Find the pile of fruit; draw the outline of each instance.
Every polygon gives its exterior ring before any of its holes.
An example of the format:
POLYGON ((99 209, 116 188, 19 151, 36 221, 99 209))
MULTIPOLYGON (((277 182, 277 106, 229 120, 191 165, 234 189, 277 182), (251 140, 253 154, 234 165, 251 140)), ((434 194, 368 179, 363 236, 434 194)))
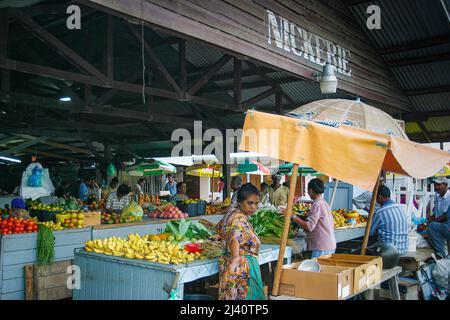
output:
POLYGON ((231 198, 227 197, 229 198, 226 198, 223 202, 223 206, 226 207, 230 206, 231 204, 231 198))
POLYGON ((362 216, 355 210, 336 209, 332 211, 334 221, 334 225, 335 229, 340 228, 346 228, 354 226, 359 226, 366 221, 366 217, 362 216), (356 220, 352 223, 351 224, 351 220, 356 220))
POLYGON ((7 218, 12 215, 13 210, 14 209, 0 209, 0 217, 3 218, 7 218))
POLYGON ((63 211, 64 209, 64 207, 58 204, 51 204, 47 205, 42 203, 39 201, 33 201, 33 203, 26 207, 31 210, 36 210, 55 211, 63 211))
POLYGON ((139 234, 128 234, 128 240, 116 237, 112 237, 104 239, 90 240, 86 242, 85 250, 102 254, 112 255, 132 259, 144 259, 152 262, 156 262, 164 264, 178 264, 190 262, 203 257, 199 252, 193 253, 188 252, 185 248, 176 243, 164 240, 160 241, 150 241, 150 235, 141 237, 139 234))
POLYGON ((214 214, 223 210, 225 208, 221 205, 208 204, 206 207, 206 208, 205 214, 207 215, 214 214))
POLYGON ((181 200, 180 203, 187 204, 195 204, 199 202, 201 200, 199 199, 184 199, 186 200, 181 200))
POLYGON ((11 234, 15 234, 28 233, 37 232, 38 228, 38 227, 37 223, 35 219, 24 220, 11 217, 10 217, 6 219, 0 219, 0 234, 4 235, 11 234))
POLYGON ((153 195, 146 194, 142 195, 139 195, 138 203, 139 205, 148 204, 152 204, 157 206, 161 205, 161 200, 159 199, 159 195, 153 195))
POLYGON ((111 213, 103 212, 101 215, 101 224, 113 224, 128 223, 142 220, 142 217, 136 217, 130 214, 111 213))
POLYGON ((96 209, 101 210, 105 210, 106 208, 106 201, 105 199, 101 199, 98 204, 98 208, 96 209))
POLYGON ((187 213, 180 212, 182 211, 177 207, 170 203, 162 207, 160 207, 149 214, 149 217, 152 218, 173 219, 177 219, 186 218, 189 216, 187 213))
POLYGON ((60 222, 54 223, 56 222, 50 221, 46 221, 48 222, 38 222, 39 225, 43 225, 49 228, 50 230, 55 231, 64 230, 64 228, 61 224, 60 222))
POLYGON ((310 211, 311 208, 311 204, 309 203, 296 203, 298 204, 294 204, 293 209, 295 211, 310 211))
POLYGON ((67 212, 63 212, 60 214, 56 214, 55 216, 57 224, 59 222, 62 227, 66 229, 83 228, 84 226, 84 215, 82 212, 74 211, 65 211, 67 212))
POLYGON ((334 228, 336 229, 344 227, 346 224, 347 219, 345 218, 343 214, 342 214, 337 210, 333 210, 332 212, 334 223, 334 228))

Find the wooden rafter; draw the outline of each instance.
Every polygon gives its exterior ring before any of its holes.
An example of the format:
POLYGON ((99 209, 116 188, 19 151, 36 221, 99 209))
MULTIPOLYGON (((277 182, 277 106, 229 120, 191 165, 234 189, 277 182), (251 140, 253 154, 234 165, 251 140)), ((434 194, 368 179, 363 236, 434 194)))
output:
POLYGON ((222 57, 213 65, 190 87, 188 92, 190 96, 194 95, 197 91, 211 79, 213 75, 215 75, 232 57, 229 55, 225 55, 222 57))
POLYGON ((4 150, 0 152, 0 156, 5 156, 14 154, 24 149, 37 144, 41 143, 41 142, 46 140, 50 138, 49 137, 43 136, 41 137, 35 138, 31 140, 24 142, 16 146, 10 148, 6 150, 4 150))
POLYGON ((48 45, 52 48, 56 50, 59 54, 78 67, 82 70, 90 74, 96 78, 96 79, 105 84, 108 83, 108 78, 80 56, 73 50, 58 39, 38 24, 32 19, 19 10, 12 10, 12 15, 20 21, 28 30, 36 35, 40 40, 48 45))

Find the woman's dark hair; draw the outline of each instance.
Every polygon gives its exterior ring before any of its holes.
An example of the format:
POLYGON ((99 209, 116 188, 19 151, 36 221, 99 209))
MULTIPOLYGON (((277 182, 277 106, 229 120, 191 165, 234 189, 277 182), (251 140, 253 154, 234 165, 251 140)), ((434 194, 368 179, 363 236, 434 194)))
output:
POLYGON ((140 183, 145 182, 145 179, 144 178, 140 178, 138 181, 138 184, 142 184, 140 183))
POLYGON ((265 182, 262 182, 261 185, 261 189, 264 189, 269 187, 269 184, 265 182))
POLYGON ((118 187, 117 194, 118 198, 120 198, 130 193, 131 189, 127 184, 122 184, 118 187))
POLYGON ((112 178, 112 179, 109 184, 111 186, 109 187, 117 186, 119 183, 119 179, 116 177, 112 178))
POLYGON ((258 189, 254 185, 250 183, 245 183, 247 184, 242 185, 237 194, 237 202, 240 203, 241 203, 247 199, 252 195, 255 195, 260 196, 260 193, 258 189))
POLYGON ((181 181, 182 182, 178 182, 176 186, 177 192, 178 193, 180 191, 183 184, 187 184, 185 182, 181 181))
POLYGON ((319 179, 316 178, 312 180, 308 183, 308 188, 312 189, 316 194, 323 194, 325 190, 324 183, 319 179))

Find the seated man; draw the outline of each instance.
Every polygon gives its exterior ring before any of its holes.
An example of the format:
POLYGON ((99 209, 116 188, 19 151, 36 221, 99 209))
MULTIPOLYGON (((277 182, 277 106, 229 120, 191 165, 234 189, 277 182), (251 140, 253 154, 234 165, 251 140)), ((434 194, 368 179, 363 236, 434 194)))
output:
POLYGON ((437 219, 434 219, 429 225, 429 237, 433 248, 438 258, 446 258, 445 250, 447 243, 450 239, 450 219, 448 218, 450 215, 450 206, 449 206, 446 213, 442 215, 437 219))
POLYGON ((377 236, 378 242, 389 243, 395 246, 399 254, 402 254, 406 252, 408 247, 408 227, 407 218, 402 205, 397 204, 392 200, 390 198, 390 191, 388 187, 384 186, 380 186, 378 192, 377 201, 380 207, 374 214, 370 234, 372 236, 377 236))

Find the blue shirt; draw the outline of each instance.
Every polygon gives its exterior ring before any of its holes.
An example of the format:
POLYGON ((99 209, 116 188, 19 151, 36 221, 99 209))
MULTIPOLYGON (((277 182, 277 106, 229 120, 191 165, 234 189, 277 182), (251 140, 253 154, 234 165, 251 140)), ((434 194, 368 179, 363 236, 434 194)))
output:
POLYGON ((84 201, 86 201, 88 196, 89 192, 88 188, 85 183, 81 183, 79 189, 79 198, 84 201))
POLYGON ((382 205, 375 213, 373 219, 370 234, 372 236, 377 235, 378 241, 381 242, 389 243, 395 246, 400 254, 406 253, 408 246, 408 224, 406 214, 402 205, 397 204, 393 201, 389 200, 382 205))
POLYGON ((435 216, 436 219, 446 213, 450 206, 450 190, 447 190, 443 197, 440 194, 436 193, 434 204, 433 212, 435 216))
POLYGON ((169 183, 171 182, 167 182, 165 186, 165 190, 170 192, 170 195, 173 196, 176 194, 177 194, 177 188, 176 190, 177 183, 175 182, 172 184, 169 183))

